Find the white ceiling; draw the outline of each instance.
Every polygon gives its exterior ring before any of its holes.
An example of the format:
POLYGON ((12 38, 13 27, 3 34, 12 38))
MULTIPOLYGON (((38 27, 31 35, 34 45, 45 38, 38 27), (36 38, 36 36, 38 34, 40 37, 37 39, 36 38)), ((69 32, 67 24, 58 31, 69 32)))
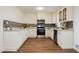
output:
POLYGON ((24 13, 31 12, 54 12, 61 8, 61 6, 41 6, 44 7, 44 10, 40 11, 37 11, 36 8, 38 6, 19 6, 19 7, 24 13))

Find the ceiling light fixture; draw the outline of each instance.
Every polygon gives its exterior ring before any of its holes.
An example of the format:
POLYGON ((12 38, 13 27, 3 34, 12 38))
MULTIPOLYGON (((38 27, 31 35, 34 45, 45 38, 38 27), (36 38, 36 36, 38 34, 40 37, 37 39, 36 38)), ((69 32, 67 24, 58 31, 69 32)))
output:
POLYGON ((35 9, 40 11, 44 9, 43 7, 38 7, 35 9))

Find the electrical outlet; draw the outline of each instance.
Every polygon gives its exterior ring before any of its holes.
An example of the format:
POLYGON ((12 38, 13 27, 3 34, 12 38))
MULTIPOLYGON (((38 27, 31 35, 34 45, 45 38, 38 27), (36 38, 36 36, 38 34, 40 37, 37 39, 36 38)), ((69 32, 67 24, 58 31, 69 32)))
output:
POLYGON ((79 45, 75 45, 77 46, 75 47, 79 49, 79 45))

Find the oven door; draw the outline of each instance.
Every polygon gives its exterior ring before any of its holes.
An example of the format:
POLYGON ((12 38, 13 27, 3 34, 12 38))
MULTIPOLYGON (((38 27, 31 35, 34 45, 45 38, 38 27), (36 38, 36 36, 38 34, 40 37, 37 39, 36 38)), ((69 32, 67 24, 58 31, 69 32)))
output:
POLYGON ((45 28, 43 27, 37 27, 37 35, 45 35, 45 28))

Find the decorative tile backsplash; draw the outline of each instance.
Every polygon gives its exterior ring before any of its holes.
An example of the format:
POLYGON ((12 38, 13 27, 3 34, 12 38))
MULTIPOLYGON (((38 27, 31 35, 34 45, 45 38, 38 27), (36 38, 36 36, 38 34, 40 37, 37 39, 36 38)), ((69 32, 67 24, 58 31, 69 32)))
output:
POLYGON ((73 21, 68 21, 61 23, 62 29, 72 29, 73 27, 73 21))
POLYGON ((26 28, 27 24, 24 24, 11 21, 5 20, 3 22, 3 26, 4 30, 11 30, 22 29, 26 28))

